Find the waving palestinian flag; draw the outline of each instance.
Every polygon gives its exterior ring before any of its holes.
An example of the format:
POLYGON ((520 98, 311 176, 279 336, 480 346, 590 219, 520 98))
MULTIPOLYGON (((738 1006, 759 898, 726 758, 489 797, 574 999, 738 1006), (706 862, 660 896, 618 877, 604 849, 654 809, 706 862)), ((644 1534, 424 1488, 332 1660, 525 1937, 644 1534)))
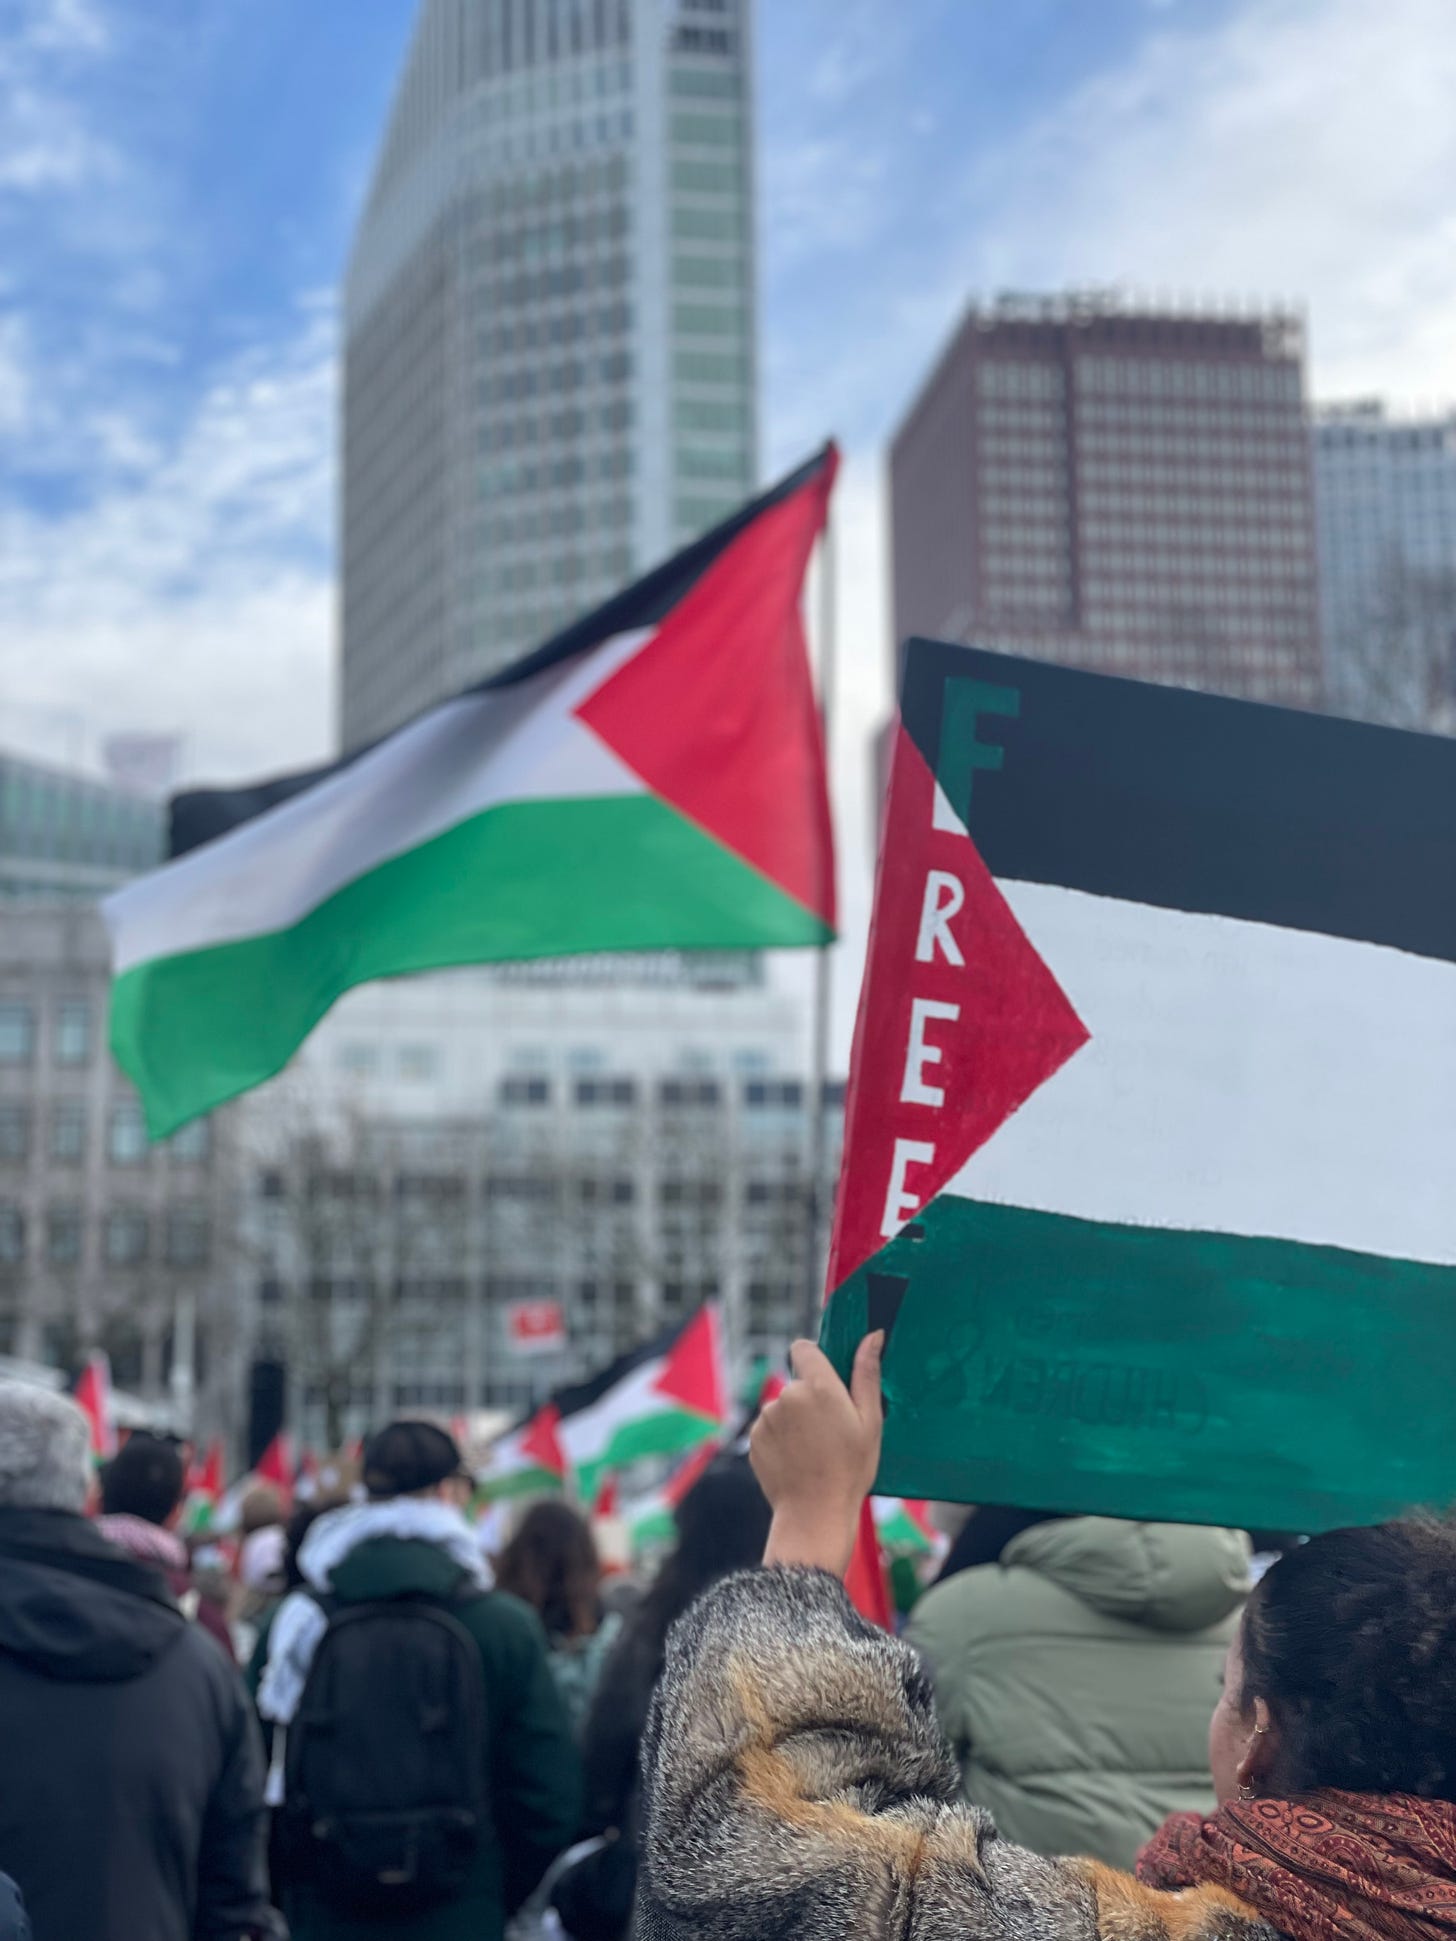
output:
POLYGON ((798 605, 807 559, 824 521, 838 458, 832 446, 779 486, 527 658, 328 769, 244 789, 179 796, 172 808, 172 863, 115 894, 103 907, 113 940, 112 1050, 139 1090, 153 1138, 278 1072, 342 992, 367 980, 454 965, 606 951, 822 944, 834 931, 833 862, 822 744, 798 605))
POLYGON ((895 1494, 1312 1530, 1450 1500, 1456 1455, 1450 1408, 1456 1362, 1456 743, 1091 675, 973 650, 910 643, 868 966, 853 1064, 825 1343, 843 1369, 865 1329, 888 1324, 886 1454, 878 1487, 895 1494))
POLYGON ((689 1451, 719 1436, 728 1415, 720 1314, 711 1302, 700 1309, 689 1322, 620 1357, 590 1379, 558 1391, 524 1423, 497 1441, 479 1483, 487 1496, 515 1495, 568 1485, 582 1501, 592 1501, 604 1477, 646 1457, 689 1451))

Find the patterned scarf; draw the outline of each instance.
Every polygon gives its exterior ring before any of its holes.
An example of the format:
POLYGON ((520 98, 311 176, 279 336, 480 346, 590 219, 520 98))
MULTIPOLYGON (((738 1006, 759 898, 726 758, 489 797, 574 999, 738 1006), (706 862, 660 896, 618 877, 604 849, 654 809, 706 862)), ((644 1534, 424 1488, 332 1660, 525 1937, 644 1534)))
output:
POLYGON ((1187 1813, 1170 1819, 1139 1856, 1138 1878, 1157 1888, 1182 1889, 1210 1882, 1230 1890, 1291 1941, 1452 1941, 1456 1934, 1456 1804, 1404 1795, 1377 1796, 1326 1791, 1297 1801, 1269 1800, 1231 1803, 1208 1820, 1187 1813))

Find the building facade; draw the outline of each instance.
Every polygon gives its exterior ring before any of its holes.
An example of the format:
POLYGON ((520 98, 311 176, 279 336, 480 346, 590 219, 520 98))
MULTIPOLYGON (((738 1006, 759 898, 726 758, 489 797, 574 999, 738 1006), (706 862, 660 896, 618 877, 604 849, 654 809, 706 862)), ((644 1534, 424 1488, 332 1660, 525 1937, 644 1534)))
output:
POLYGON ((165 809, 144 794, 0 751, 0 903, 96 898, 163 859, 165 809))
POLYGON ((1306 435, 1302 326, 1295 315, 1154 314, 1108 296, 1010 299, 969 310, 895 436, 891 457, 895 643, 916 634, 1000 648, 1101 671, 1297 705, 1316 705, 1321 689, 1311 472, 1306 435))
POLYGON ((241 1427, 246 1343, 239 1326, 233 1233, 236 1211, 229 1114, 198 1121, 156 1146, 149 1145, 138 1099, 106 1050, 109 944, 95 907, 81 903, 15 906, 0 923, 0 1352, 72 1372, 95 1347, 110 1353, 114 1381, 150 1403, 170 1402, 180 1430, 205 1422, 213 1433, 232 1435, 241 1427))
POLYGON ((1456 732, 1456 411, 1424 418, 1388 416, 1382 404, 1371 401, 1317 410, 1312 428, 1327 702, 1335 712, 1403 727, 1456 732))
MULTIPOLYGON (((313 1036, 290 1076, 258 1096, 250 1118, 256 1354, 288 1369, 290 1419, 316 1445, 399 1409, 516 1409, 690 1314, 705 1297, 723 1301, 734 1365, 781 1353, 801 1325, 807 1296, 809 1124, 799 1006, 730 965, 731 981, 716 989, 691 988, 680 966, 647 959, 564 972, 525 967, 514 977, 469 970, 352 992, 313 1036), (522 1315, 553 1312, 561 1331, 522 1328, 522 1315)), ((841 1106, 837 1090, 828 1101, 834 1152, 841 1106)))
POLYGON ((756 482, 750 0, 424 0, 351 256, 346 286, 342 474, 341 740, 356 747, 511 660, 734 509, 756 482))

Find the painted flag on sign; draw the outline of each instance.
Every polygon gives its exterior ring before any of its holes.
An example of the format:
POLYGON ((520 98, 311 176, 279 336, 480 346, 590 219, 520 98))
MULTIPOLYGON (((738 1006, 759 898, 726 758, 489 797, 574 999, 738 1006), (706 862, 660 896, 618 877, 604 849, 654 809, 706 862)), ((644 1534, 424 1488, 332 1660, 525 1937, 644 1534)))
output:
POLYGON ((822 741, 798 604, 809 553, 824 523, 838 458, 832 445, 781 484, 528 657, 328 769, 241 789, 180 796, 172 807, 172 863, 117 892, 103 905, 113 944, 111 1047, 138 1089, 154 1139, 278 1072, 342 992, 368 980, 455 965, 595 952, 819 945, 834 935, 833 856, 822 741))
POLYGON ((866 1329, 887 1325, 885 1493, 1313 1530, 1449 1500, 1456 1442, 1444 1429, 1456 1363, 1456 1196, 1450 1189, 1456 1090, 1456 744, 919 641, 909 644, 866 979, 857 1029, 824 1342, 842 1371, 866 1329))

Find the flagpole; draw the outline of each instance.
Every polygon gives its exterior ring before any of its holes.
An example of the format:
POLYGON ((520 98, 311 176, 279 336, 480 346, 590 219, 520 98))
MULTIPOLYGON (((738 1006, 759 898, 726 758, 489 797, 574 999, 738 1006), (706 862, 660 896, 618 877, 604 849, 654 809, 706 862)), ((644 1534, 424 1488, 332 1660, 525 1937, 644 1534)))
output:
MULTIPOLYGON (((816 948, 811 1015, 811 1054, 808 1181, 806 1198, 804 1334, 817 1339, 825 1293, 828 1195, 825 1181, 827 1150, 824 1098, 828 1066, 831 989, 831 941, 827 940, 816 948)), ((832 806, 833 796, 832 734, 834 718, 837 646, 835 570, 836 552, 832 510, 828 510, 819 550, 819 712, 826 768, 826 786, 832 806)))

